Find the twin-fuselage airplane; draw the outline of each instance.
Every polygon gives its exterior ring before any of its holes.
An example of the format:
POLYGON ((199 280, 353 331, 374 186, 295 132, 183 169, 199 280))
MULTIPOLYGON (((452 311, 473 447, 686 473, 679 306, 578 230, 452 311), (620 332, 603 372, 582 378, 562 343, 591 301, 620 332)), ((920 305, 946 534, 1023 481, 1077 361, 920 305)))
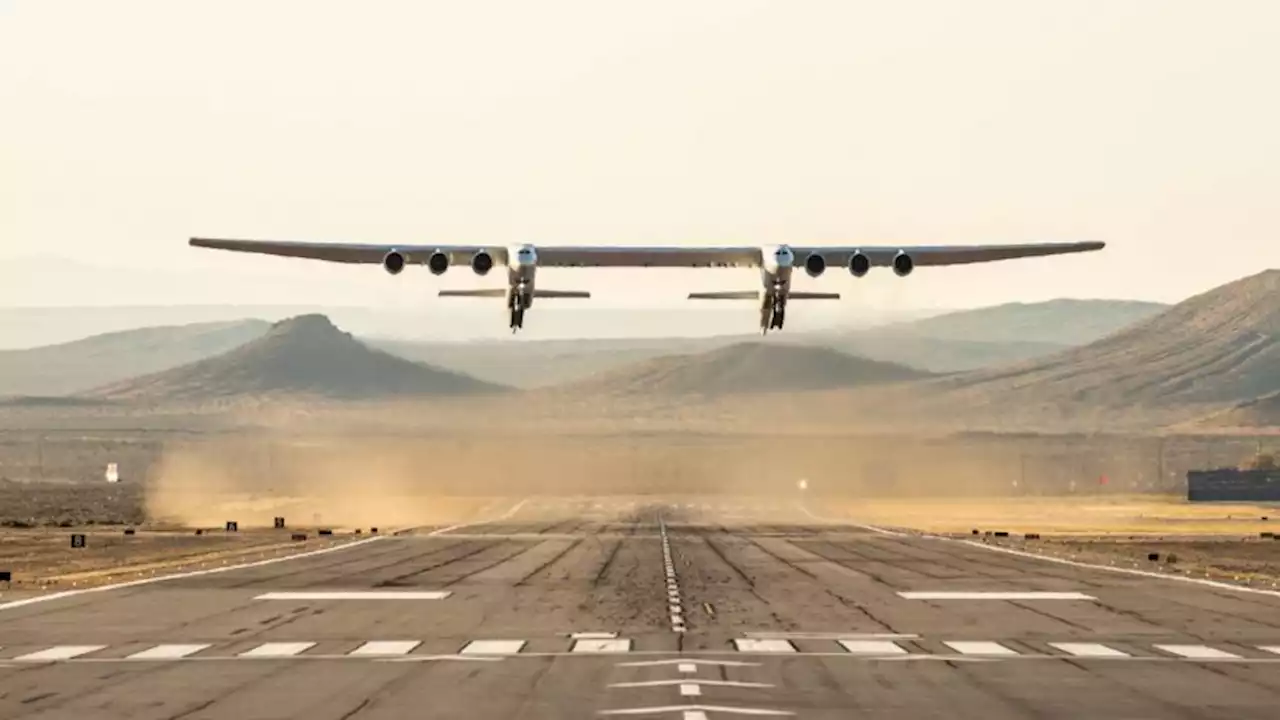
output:
POLYGON ((792 270, 799 265, 811 278, 821 276, 828 267, 843 267, 856 277, 863 277, 872 267, 891 267, 900 278, 911 274, 916 266, 943 266, 1102 250, 1103 242, 1043 243, 1012 245, 949 246, 795 246, 788 245, 696 247, 568 246, 535 246, 527 244, 508 247, 460 245, 386 245, 191 238, 191 246, 344 263, 381 264, 388 273, 398 275, 408 264, 425 264, 432 274, 441 275, 454 265, 467 264, 476 275, 485 276, 498 264, 506 268, 507 288, 439 291, 440 296, 505 297, 512 333, 523 326, 524 316, 536 298, 588 298, 588 292, 547 290, 535 286, 538 267, 693 268, 704 267, 759 267, 762 290, 690 293, 690 299, 758 299, 760 303, 760 326, 762 333, 783 328, 788 299, 839 299, 839 294, 792 291, 792 270))

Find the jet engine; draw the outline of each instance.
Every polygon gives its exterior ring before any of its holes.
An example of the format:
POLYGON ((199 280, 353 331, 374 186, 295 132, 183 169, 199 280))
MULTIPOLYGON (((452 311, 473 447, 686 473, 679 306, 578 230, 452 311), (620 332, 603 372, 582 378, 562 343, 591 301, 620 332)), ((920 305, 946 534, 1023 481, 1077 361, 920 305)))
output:
POLYGON ((477 275, 484 276, 491 270, 494 264, 493 257, 487 252, 482 250, 475 253, 471 260, 471 268, 477 275))
POLYGON ((815 278, 823 274, 826 267, 826 259, 820 254, 814 253, 807 256, 805 260, 805 269, 808 275, 815 278))
POLYGON ((868 257, 859 251, 855 251, 850 258, 849 263, 849 272, 856 277, 861 277, 867 274, 870 268, 870 261, 868 257))
POLYGON ((406 263, 406 259, 404 255, 396 250, 392 250, 385 255, 381 263, 388 274, 397 275, 404 269, 406 263))
POLYGON ((905 277, 913 272, 914 266, 914 260, 906 253, 901 251, 893 258, 893 269, 896 275, 900 277, 905 277))
POLYGON ((428 267, 431 273, 435 275, 441 275, 448 269, 450 262, 447 254, 438 250, 428 258, 428 267))

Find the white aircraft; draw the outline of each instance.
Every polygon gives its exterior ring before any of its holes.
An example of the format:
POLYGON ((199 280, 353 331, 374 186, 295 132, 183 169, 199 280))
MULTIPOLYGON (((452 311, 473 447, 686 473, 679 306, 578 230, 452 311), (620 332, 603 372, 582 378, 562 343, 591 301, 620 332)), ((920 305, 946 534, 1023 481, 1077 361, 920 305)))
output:
POLYGON ((507 269, 507 288, 439 291, 440 296, 505 297, 513 333, 523 326, 524 315, 536 298, 589 298, 588 292, 547 290, 535 286, 537 267, 759 267, 763 290, 690 293, 690 299, 760 299, 760 326, 762 333, 783 328, 788 299, 839 299, 839 294, 791 291, 791 278, 798 259, 809 276, 818 277, 830 266, 845 267, 854 277, 862 277, 873 267, 891 267, 899 277, 909 276, 916 266, 942 266, 1101 250, 1106 244, 1099 242, 1045 243, 1010 245, 949 246, 795 246, 785 245, 704 247, 548 246, 538 247, 528 244, 505 247, 470 245, 388 245, 192 238, 189 245, 197 247, 357 264, 381 264, 388 273, 397 275, 409 264, 425 264, 432 274, 441 275, 453 265, 468 264, 474 273, 484 277, 499 263, 507 269))

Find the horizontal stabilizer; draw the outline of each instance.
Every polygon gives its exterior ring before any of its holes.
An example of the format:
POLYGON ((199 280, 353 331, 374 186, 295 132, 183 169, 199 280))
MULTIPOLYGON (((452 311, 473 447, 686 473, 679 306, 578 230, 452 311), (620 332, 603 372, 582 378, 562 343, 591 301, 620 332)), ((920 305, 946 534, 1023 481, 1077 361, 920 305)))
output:
POLYGON ((758 299, 760 296, 759 291, 751 290, 753 291, 723 291, 692 293, 688 295, 688 299, 714 299, 733 300, 758 299))
POLYGON ((798 292, 793 291, 788 294, 788 299, 827 299, 836 300, 840 299, 840 293, 798 292))
POLYGON ((567 291, 547 290, 535 288, 534 293, 534 298, 590 298, 590 293, 586 291, 567 291))
POLYGON ((444 297, 490 297, 505 298, 508 291, 506 288, 494 288, 492 289, 452 290, 439 290, 439 296, 444 297))

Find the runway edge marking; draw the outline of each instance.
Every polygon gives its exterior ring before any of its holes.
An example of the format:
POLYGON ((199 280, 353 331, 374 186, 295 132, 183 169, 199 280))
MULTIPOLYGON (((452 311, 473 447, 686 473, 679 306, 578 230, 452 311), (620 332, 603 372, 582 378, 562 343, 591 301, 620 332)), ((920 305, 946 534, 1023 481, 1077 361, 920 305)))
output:
POLYGON ((815 514, 801 504, 801 509, 812 518, 816 520, 861 528, 882 534, 905 538, 916 537, 966 545, 991 551, 1086 569, 1099 570, 1135 576, 1183 582, 1221 589, 1280 598, 1280 591, 1265 590, 1205 579, 1159 573, 1148 571, 1095 564, 1039 554, 968 540, 957 539, 923 532, 915 533, 898 532, 834 518, 824 518, 815 514))
MULTIPOLYGON (((166 575, 88 588, 62 591, 47 595, 23 599, 0 604, 0 611, 94 593, 98 593, 226 572, 259 567, 327 554, 357 547, 384 540, 389 536, 380 535, 329 547, 246 563, 166 575)), ((528 502, 528 497, 517 503, 501 517, 458 524, 429 532, 429 536, 442 535, 457 529, 505 520, 513 515, 528 502)))

